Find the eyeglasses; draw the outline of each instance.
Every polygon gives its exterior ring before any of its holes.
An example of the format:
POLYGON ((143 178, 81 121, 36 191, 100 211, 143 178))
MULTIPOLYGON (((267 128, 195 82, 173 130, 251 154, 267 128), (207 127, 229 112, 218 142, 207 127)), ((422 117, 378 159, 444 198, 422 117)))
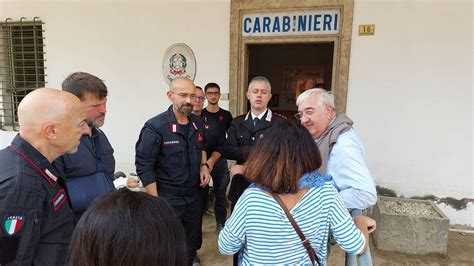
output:
POLYGON ((214 92, 206 92, 206 95, 209 96, 216 96, 220 95, 220 92, 218 91, 214 92))
POLYGON ((180 97, 184 98, 188 98, 188 97, 193 100, 194 99, 196 98, 196 94, 179 93, 174 92, 171 93, 178 95, 180 97))
POLYGON ((305 116, 310 116, 314 114, 315 110, 312 108, 308 108, 303 111, 297 112, 294 116, 297 120, 301 120, 305 114, 305 116))
POLYGON ((196 96, 196 101, 201 101, 201 102, 205 100, 205 97, 203 96, 196 96))

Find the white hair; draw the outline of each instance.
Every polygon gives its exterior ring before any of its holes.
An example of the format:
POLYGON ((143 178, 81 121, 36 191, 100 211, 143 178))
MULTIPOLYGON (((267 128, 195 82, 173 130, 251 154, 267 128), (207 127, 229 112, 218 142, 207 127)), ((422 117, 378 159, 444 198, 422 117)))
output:
POLYGON ((270 82, 266 77, 262 76, 255 76, 250 82, 248 86, 247 92, 248 91, 252 88, 253 84, 257 82, 261 82, 265 84, 268 88, 269 91, 271 91, 271 86, 270 82))
POLYGON ((334 97, 334 95, 329 91, 327 91, 323 89, 318 88, 314 88, 305 91, 297 97, 296 104, 298 106, 309 99, 309 98, 314 96, 316 99, 316 103, 314 104, 318 104, 321 107, 328 106, 335 110, 334 97))

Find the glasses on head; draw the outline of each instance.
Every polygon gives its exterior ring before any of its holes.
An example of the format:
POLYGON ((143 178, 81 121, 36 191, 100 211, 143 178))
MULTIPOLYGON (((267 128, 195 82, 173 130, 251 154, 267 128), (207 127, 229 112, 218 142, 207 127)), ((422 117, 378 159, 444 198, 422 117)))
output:
POLYGON ((218 91, 214 92, 206 92, 206 95, 209 96, 216 96, 220 95, 220 92, 218 91))
POLYGON ((196 101, 204 101, 205 99, 205 97, 203 96, 196 96, 196 101))
POLYGON ((171 93, 178 95, 180 97, 185 98, 196 99, 197 95, 196 97, 196 94, 179 93, 174 92, 171 93))
POLYGON ((314 114, 315 110, 312 108, 308 108, 303 111, 298 112, 293 116, 298 120, 300 120, 304 117, 302 116, 310 116, 314 114))

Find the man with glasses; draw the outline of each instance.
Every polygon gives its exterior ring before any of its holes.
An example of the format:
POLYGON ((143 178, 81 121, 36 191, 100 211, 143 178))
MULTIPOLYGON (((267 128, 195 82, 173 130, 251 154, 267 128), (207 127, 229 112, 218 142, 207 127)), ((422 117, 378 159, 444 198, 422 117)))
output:
MULTIPOLYGON (((213 181, 213 186, 215 198, 214 211, 215 209, 216 231, 218 232, 223 228, 226 221, 227 212, 225 196, 229 180, 227 161, 222 155, 222 151, 220 149, 215 156, 212 156, 207 160, 212 170, 211 174, 213 181)), ((213 82, 206 84, 204 89, 208 104, 206 108, 202 111, 205 117, 216 121, 218 133, 217 138, 219 143, 225 143, 226 139, 226 132, 230 127, 233 118, 230 112, 219 107, 220 92, 220 88, 218 84, 213 82)))
MULTIPOLYGON (((323 89, 311 89, 302 93, 297 99, 298 112, 295 116, 309 131, 317 144, 323 160, 323 164, 319 170, 323 174, 332 176, 334 185, 338 191, 346 207, 353 217, 360 215, 362 210, 374 205, 377 199, 377 195, 374 182, 365 161, 365 154, 363 146, 360 140, 352 127, 353 123, 345 114, 336 115, 334 100, 334 96, 329 92, 323 89)), ((370 251, 361 256, 360 265, 371 265, 370 251)), ((346 257, 346 265, 356 265, 353 257, 346 257)))
POLYGON ((174 213, 181 222, 185 231, 187 248, 188 265, 192 265, 196 251, 201 216, 200 212, 201 208, 199 187, 205 187, 209 183, 210 177, 204 143, 204 126, 200 118, 192 114, 193 106, 196 100, 196 88, 192 81, 183 77, 179 77, 172 80, 167 94, 168 98, 172 103, 168 110, 148 120, 142 129, 136 145, 136 156, 135 161, 137 173, 144 185, 147 193, 165 198, 173 209, 174 213))

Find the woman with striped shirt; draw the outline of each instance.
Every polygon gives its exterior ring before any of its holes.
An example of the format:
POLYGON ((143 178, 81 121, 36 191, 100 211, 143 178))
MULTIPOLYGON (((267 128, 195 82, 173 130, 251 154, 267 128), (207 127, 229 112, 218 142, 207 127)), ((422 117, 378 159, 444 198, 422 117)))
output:
POLYGON ((321 265, 325 265, 326 261, 328 234, 331 233, 342 249, 348 253, 355 254, 364 252, 368 236, 375 228, 375 220, 362 216, 352 219, 331 182, 331 177, 321 176, 316 170, 321 166, 321 157, 317 147, 308 131, 296 122, 285 121, 276 125, 261 139, 252 152, 246 163, 245 176, 252 184, 240 198, 231 216, 220 233, 218 242, 220 253, 228 255, 239 252, 239 265, 262 264, 312 264, 311 260, 299 237, 278 202, 271 196, 271 192, 278 194, 315 251, 321 265))

